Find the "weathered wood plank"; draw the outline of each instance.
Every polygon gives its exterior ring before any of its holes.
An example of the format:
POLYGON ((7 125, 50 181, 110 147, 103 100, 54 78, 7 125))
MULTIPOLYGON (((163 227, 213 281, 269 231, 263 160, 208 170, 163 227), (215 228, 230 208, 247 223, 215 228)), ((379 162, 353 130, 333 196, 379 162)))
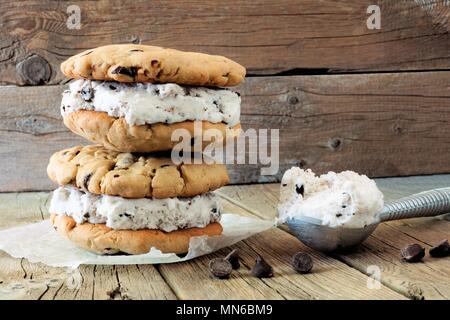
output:
MULTIPOLYGON (((242 267, 234 273, 230 280, 222 281, 211 278, 207 266, 210 258, 227 253, 229 249, 182 264, 161 265, 157 268, 175 292, 164 290, 158 284, 159 272, 152 266, 83 266, 73 272, 62 268, 52 268, 39 264, 30 264, 26 260, 14 259, 4 253, 0 254, 0 298, 29 299, 111 299, 173 298, 174 294, 183 299, 217 298, 222 299, 328 299, 332 298, 339 299, 347 298, 358 299, 399 299, 403 297, 385 287, 378 290, 367 289, 367 277, 359 272, 332 258, 305 248, 289 234, 277 229, 274 229, 251 238, 234 246, 240 249, 242 260, 242 267), (312 255, 315 261, 314 273, 307 275, 296 274, 290 266, 290 257, 299 250, 306 250, 312 255), (271 279, 260 280, 250 276, 249 271, 257 254, 263 255, 274 267, 276 276, 271 279), (77 282, 81 283, 79 287, 73 286, 77 282), (192 283, 199 284, 192 287, 192 283)), ((39 212, 39 208, 45 208, 45 193, 28 193, 20 195, 20 203, 17 203, 17 195, 13 197, 9 194, 0 194, 4 209, 8 209, 8 217, 15 216, 15 210, 22 208, 25 201, 30 208, 31 220, 39 219, 40 213, 32 215, 32 212, 39 212)), ((229 211, 249 215, 247 211, 226 201, 225 207, 229 211)), ((6 219, 1 219, 1 227, 6 219)))
MULTIPOLYGON (((41 263, 33 264, 24 259, 15 259, 0 250, 0 299, 78 299, 82 300, 95 299, 175 299, 177 298, 153 265, 142 266, 82 266, 75 270, 49 267, 41 263)), ((49 194, 44 192, 37 193, 22 193, 0 194, 0 229, 26 223, 36 222, 48 217, 48 210, 47 210, 49 194)))
MULTIPOLYGON (((383 286, 379 290, 369 289, 367 285, 367 277, 333 258, 309 249, 302 245, 292 236, 285 232, 278 229, 273 229, 252 237, 237 244, 213 254, 180 264, 170 264, 160 265, 160 271, 179 297, 183 299, 266 299, 270 298, 299 299, 403 299, 404 297, 383 286), (232 248, 236 248, 240 251, 242 266, 232 274, 231 280, 221 281, 212 278, 208 270, 209 260, 213 257, 226 255, 232 248), (298 251, 308 252, 314 259, 314 272, 307 275, 297 274, 290 265, 291 258, 298 251), (263 256, 274 269, 274 278, 259 280, 249 276, 249 270, 253 265, 257 255, 263 256), (191 283, 199 284, 193 287, 191 283)), ((224 201, 224 211, 245 215, 249 215, 248 211, 235 205, 228 201, 224 201)))
MULTIPOLYGON (((445 238, 449 238, 450 222, 440 217, 435 218, 414 219, 385 223, 379 226, 373 235, 356 252, 346 255, 336 255, 339 259, 366 274, 369 266, 376 266, 381 269, 381 282, 397 291, 411 298, 418 299, 448 299, 450 295, 450 285, 448 281, 450 261, 449 259, 436 259, 426 256, 423 263, 415 264, 409 264, 401 261, 399 254, 400 249, 410 243, 420 243, 427 248, 445 238)), ((275 216, 278 199, 279 184, 274 184, 226 187, 219 191, 220 195, 253 212, 262 217, 271 218, 275 216)), ((392 199, 433 188, 443 187, 450 185, 450 175, 437 176, 385 179, 379 179, 378 182, 387 199, 392 199), (396 188, 394 196, 389 192, 396 188)), ((282 229, 288 231, 285 225, 282 229)))
POLYGON ((245 65, 251 73, 265 74, 295 69, 308 69, 317 68, 323 71, 364 70, 386 70, 449 69, 450 55, 449 13, 444 0, 399 1, 381 0, 375 2, 381 7, 381 30, 369 30, 366 23, 368 6, 375 4, 370 0, 342 0, 338 5, 332 0, 317 1, 313 0, 262 0, 254 1, 232 0, 222 3, 207 1, 180 0, 167 2, 138 0, 90 1, 76 1, 81 11, 80 29, 67 28, 68 17, 67 8, 73 3, 29 0, 19 2, 3 0, 0 5, 0 78, 2 83, 17 84, 58 83, 65 79, 59 70, 59 64, 68 57, 88 48, 114 43, 139 42, 194 51, 225 55, 245 65))
MULTIPOLYGON (((252 128, 256 129, 267 128, 280 129, 280 172, 274 176, 260 176, 260 167, 256 165, 230 165, 229 169, 233 183, 243 183, 276 181, 287 168, 300 164, 320 172, 345 170, 349 168, 373 176, 391 176, 450 172, 449 152, 450 118, 450 71, 398 74, 343 75, 250 78, 238 89, 242 94, 242 125, 244 129, 252 128)), ((0 158, 4 159, 0 171, 0 191, 48 190, 54 187, 47 177, 45 168, 49 157, 56 150, 75 145, 89 143, 73 134, 69 133, 62 123, 59 113, 60 94, 64 86, 44 86, 40 87, 0 87, 0 99, 3 111, 0 116, 0 158)))

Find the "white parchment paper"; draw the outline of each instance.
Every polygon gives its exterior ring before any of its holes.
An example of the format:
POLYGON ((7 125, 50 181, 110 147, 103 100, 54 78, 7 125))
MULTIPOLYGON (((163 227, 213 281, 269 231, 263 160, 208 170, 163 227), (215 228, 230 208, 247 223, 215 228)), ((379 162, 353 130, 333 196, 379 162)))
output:
POLYGON ((219 236, 207 237, 209 236, 193 237, 190 241, 189 253, 185 256, 180 257, 173 253, 165 254, 153 247, 149 253, 140 255, 123 255, 103 256, 94 254, 79 248, 57 234, 48 220, 0 231, 0 249, 17 258, 27 258, 31 263, 39 262, 56 267, 70 267, 75 268, 82 264, 115 265, 140 264, 156 264, 180 262, 192 259, 215 251, 233 244, 275 226, 277 221, 273 221, 252 218, 230 213, 222 214, 221 223, 224 232, 219 236))

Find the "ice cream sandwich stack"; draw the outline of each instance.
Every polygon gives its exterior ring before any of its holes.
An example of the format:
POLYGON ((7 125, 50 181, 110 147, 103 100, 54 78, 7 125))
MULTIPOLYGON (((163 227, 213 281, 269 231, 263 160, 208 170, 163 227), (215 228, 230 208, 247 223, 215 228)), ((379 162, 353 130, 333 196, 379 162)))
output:
POLYGON ((212 191, 228 183, 228 175, 224 164, 205 164, 173 163, 169 151, 178 143, 171 138, 175 130, 182 129, 192 135, 192 140, 201 139, 203 148, 212 142, 202 134, 211 127, 222 133, 223 143, 236 135, 240 128, 240 95, 225 87, 237 85, 245 78, 245 68, 224 57, 150 46, 129 44, 105 46, 83 52, 68 59, 61 66, 62 73, 73 80, 63 94, 61 110, 65 125, 73 132, 97 144, 96 145, 78 146, 57 152, 51 157, 47 170, 50 179, 59 185, 53 194, 50 206, 51 222, 59 234, 81 247, 99 254, 114 254, 118 253, 137 254, 147 253, 153 247, 165 252, 184 253, 188 251, 190 237, 206 235, 212 236, 223 233, 220 223, 221 207, 218 198, 212 191), (198 123, 202 129, 199 136, 198 123))

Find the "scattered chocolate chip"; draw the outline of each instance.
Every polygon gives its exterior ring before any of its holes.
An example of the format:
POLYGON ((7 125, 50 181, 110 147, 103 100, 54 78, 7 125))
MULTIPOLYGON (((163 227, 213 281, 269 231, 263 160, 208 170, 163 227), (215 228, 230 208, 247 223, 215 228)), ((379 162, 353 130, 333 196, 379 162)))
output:
POLYGON ((231 251, 224 259, 230 262, 234 270, 239 269, 240 265, 239 258, 239 251, 236 249, 235 249, 231 251))
POLYGON ((94 90, 92 87, 90 82, 87 82, 82 88, 80 92, 82 99, 88 102, 91 101, 94 96, 94 90))
POLYGON ((212 259, 209 263, 209 269, 212 274, 217 278, 222 279, 228 278, 232 271, 232 264, 228 261, 222 258, 214 258, 216 259, 212 259))
POLYGON ((422 259, 425 255, 425 250, 421 245, 417 244, 412 244, 405 247, 401 250, 401 255, 404 260, 412 263, 421 261, 422 259))
POLYGON ((297 184, 296 186, 296 190, 297 194, 299 194, 303 196, 304 196, 304 186, 302 185, 299 187, 297 184))
POLYGON ((110 84, 109 87, 111 90, 115 90, 118 88, 115 86, 110 84))
POLYGON ((282 187, 286 187, 288 185, 286 184, 282 184, 282 187))
POLYGON ((211 213, 215 214, 216 212, 217 214, 217 208, 212 208, 211 211, 211 213))
POLYGON ((256 259, 254 267, 251 270, 251 274, 256 277, 261 278, 269 278, 273 276, 273 268, 260 256, 259 255, 256 259))
POLYGON ((83 185, 85 189, 88 189, 88 185, 90 180, 92 176, 92 173, 90 173, 86 175, 83 180, 83 185))
POLYGON ((131 49, 130 52, 145 52, 143 50, 139 49, 131 49))
POLYGON ((295 271, 299 273, 305 274, 310 272, 312 270, 313 266, 313 261, 310 255, 306 253, 302 252, 297 252, 293 257, 292 261, 292 265, 295 271))
POLYGON ((75 152, 75 156, 79 154, 79 153, 82 151, 78 150, 75 152))
POLYGON ((336 218, 337 216, 338 218, 342 216, 342 215, 343 214, 340 213, 336 214, 336 218))
POLYGON ((449 240, 442 240, 438 245, 434 247, 429 250, 429 254, 433 257, 445 257, 450 255, 450 245, 448 241, 449 240))
POLYGON ((133 78, 136 76, 137 72, 137 68, 135 67, 124 67, 120 66, 118 67, 112 71, 112 74, 119 74, 128 76, 133 78))
POLYGON ((66 110, 65 106, 62 106, 62 107, 63 112, 67 111, 66 110))
POLYGON ((117 178, 121 175, 118 174, 116 174, 112 176, 114 177, 112 178, 117 178))
POLYGON ((87 219, 88 217, 89 219, 89 213, 86 213, 82 216, 87 219))
POLYGON ((168 167, 171 165, 165 164, 163 165, 161 165, 160 168, 168 167))
POLYGON ((125 217, 130 218, 132 215, 126 212, 123 213, 125 217))

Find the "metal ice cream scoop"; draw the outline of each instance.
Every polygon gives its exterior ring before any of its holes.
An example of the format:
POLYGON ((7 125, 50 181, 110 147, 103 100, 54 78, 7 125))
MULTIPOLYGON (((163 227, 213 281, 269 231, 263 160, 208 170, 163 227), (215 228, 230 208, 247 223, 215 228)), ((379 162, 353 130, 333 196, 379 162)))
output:
POLYGON ((289 228, 297 237, 301 241, 306 245, 316 250, 324 252, 343 251, 348 251, 356 247, 369 237, 376 228, 380 222, 420 217, 429 217, 444 214, 450 212, 450 188, 444 188, 426 191, 399 199, 385 204, 383 209, 378 215, 378 221, 363 228, 353 228, 337 227, 335 228, 323 225, 321 220, 304 216, 289 219, 287 222, 289 228))

